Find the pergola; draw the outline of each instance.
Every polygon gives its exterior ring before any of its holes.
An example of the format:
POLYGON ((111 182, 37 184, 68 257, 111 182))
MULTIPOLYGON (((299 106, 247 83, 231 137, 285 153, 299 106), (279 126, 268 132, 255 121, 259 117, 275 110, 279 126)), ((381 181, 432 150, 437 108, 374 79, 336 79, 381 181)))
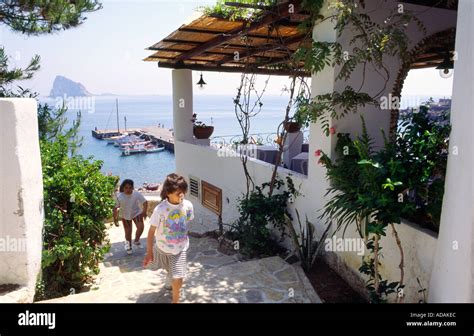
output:
MULTIPOLYGON (((184 69, 203 71, 234 72, 243 72, 273 75, 299 75, 309 77, 311 74, 303 70, 303 63, 288 65, 291 60, 291 55, 303 44, 311 43, 311 34, 301 30, 299 26, 308 15, 300 8, 300 1, 285 1, 273 7, 262 7, 263 13, 259 21, 232 20, 213 16, 203 15, 180 27, 165 38, 147 49, 156 52, 143 60, 154 62, 158 62, 158 66, 163 68, 184 69)), ((228 3, 233 6, 244 6, 237 3, 228 3)))
MULTIPOLYGON (((310 44, 312 39, 311 32, 305 31, 301 28, 301 23, 309 16, 301 7, 301 0, 282 1, 276 6, 267 6, 247 5, 234 2, 228 2, 228 6, 241 7, 251 7, 260 9, 264 12, 258 21, 232 20, 215 15, 202 15, 188 23, 184 24, 165 38, 146 49, 155 52, 143 60, 150 62, 158 62, 158 67, 165 68, 236 73, 250 73, 287 76, 296 75, 308 77, 312 75, 303 69, 304 63, 295 64, 291 57, 299 47, 310 44)), ((416 69, 436 67, 445 60, 446 54, 454 52, 454 41, 455 31, 451 35, 440 39, 435 43, 431 43, 430 47, 414 55, 410 64, 410 69, 416 69)), ((458 0, 406 0, 403 3, 429 6, 456 11, 458 0)))

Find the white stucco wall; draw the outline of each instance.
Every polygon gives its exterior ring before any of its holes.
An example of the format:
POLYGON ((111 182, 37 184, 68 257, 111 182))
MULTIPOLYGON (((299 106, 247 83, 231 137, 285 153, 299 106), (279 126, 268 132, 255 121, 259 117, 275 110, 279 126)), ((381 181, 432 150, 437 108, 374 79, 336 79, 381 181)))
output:
MULTIPOLYGON (((231 223, 238 218, 237 200, 245 191, 245 178, 239 158, 220 158, 214 149, 178 141, 175 146, 177 172, 187 177, 191 175, 215 185, 223 190, 223 223, 231 223)), ((325 137, 319 124, 311 124, 310 131, 308 177, 294 174, 293 179, 304 196, 297 199, 295 203, 289 206, 291 213, 297 208, 303 219, 306 214, 309 220, 316 224, 318 233, 324 231, 324 224, 318 220, 319 212, 327 201, 324 195, 329 185, 324 167, 317 164, 318 158, 314 154, 317 149, 321 149, 332 156, 336 142, 336 136, 325 137)), ((423 288, 428 289, 431 275, 437 238, 434 234, 410 223, 403 222, 396 226, 405 254, 404 302, 418 302, 422 297, 418 292, 420 288, 417 281, 419 279, 423 288)), ((337 270, 353 285, 364 291, 363 279, 358 271, 361 264, 361 257, 355 252, 329 252, 328 259, 337 270)), ((456 12, 437 9, 427 10, 423 7, 405 4, 405 8, 420 12, 418 17, 424 22, 428 35, 454 27, 456 23, 456 12)), ((381 242, 384 256, 381 272, 385 279, 398 282, 400 275, 399 265, 400 261, 399 249, 389 227, 388 234, 381 242)), ((342 81, 334 81, 338 69, 326 67, 323 71, 312 77, 312 96, 341 90, 348 84, 358 89, 360 82, 356 80, 342 81)), ((382 111, 368 106, 362 110, 370 133, 378 144, 382 143, 380 129, 384 129, 388 133, 390 118, 390 110, 382 111)), ((195 228, 190 230, 199 232, 217 229, 217 216, 200 205, 199 200, 189 197, 195 206, 196 213, 195 228)), ((332 120, 330 125, 335 127, 337 132, 347 132, 355 135, 360 133, 361 126, 359 114, 352 114, 340 120, 332 120)), ((257 185, 270 180, 272 166, 263 162, 249 159, 248 167, 257 185)), ((324 41, 334 41, 338 40, 333 24, 329 20, 315 27, 313 34, 315 40, 324 41)), ((378 74, 370 70, 366 75, 366 79, 362 91, 372 94, 380 90, 381 81, 378 74)), ((400 65, 398 58, 387 59, 388 68, 391 73, 384 95, 391 93, 400 65)), ((376 20, 383 21, 390 8, 384 8, 373 11, 373 2, 366 2, 367 9, 376 20)), ((410 29, 411 46, 415 46, 425 36, 413 25, 410 29)), ((353 77, 361 79, 362 67, 355 70, 353 77)), ((359 237, 356 233, 348 231, 345 238, 359 237)), ((289 171, 280 169, 280 177, 284 177, 289 171)), ((339 41, 347 44, 347 36, 342 36, 339 41)), ((389 6, 396 6, 398 2, 391 3, 381 2, 389 6)), ((342 237, 339 232, 336 237, 342 237)))
MULTIPOLYGON (((189 178, 190 175, 212 184, 222 189, 222 219, 223 223, 228 224, 233 223, 239 216, 237 205, 237 199, 245 193, 246 187, 242 164, 239 157, 219 157, 216 149, 208 146, 204 146, 182 142, 175 142, 175 153, 177 173, 189 178)), ((199 200, 195 197, 189 196, 189 198, 194 204, 196 216, 191 231, 201 233, 218 229, 218 216, 202 206, 199 200)), ((249 172, 254 177, 254 182, 258 185, 269 181, 271 176, 273 165, 251 158, 249 158, 247 164, 249 172)), ((296 187, 303 185, 303 181, 307 179, 305 176, 292 172, 286 169, 279 169, 279 176, 284 179, 290 172, 296 187)), ((297 199, 293 206, 307 208, 301 204, 302 199, 297 199)), ((301 192, 306 192, 306 184, 304 184, 301 192)))
MULTIPOLYGON (((417 225, 404 220, 399 224, 394 224, 401 242, 404 254, 404 282, 405 286, 403 292, 404 297, 403 302, 410 303, 426 300, 421 293, 417 293, 421 289, 426 289, 426 296, 428 293, 429 285, 434 259, 434 255, 437 239, 437 235, 430 230, 424 229, 417 225), (422 287, 417 282, 418 277, 422 287)), ((362 262, 362 255, 355 251, 339 251, 337 250, 326 253, 325 258, 329 265, 357 291, 362 295, 367 295, 365 288, 365 282, 368 278, 362 275, 358 270, 362 262)), ((383 279, 392 282, 396 282, 400 281, 400 270, 399 266, 401 259, 400 252, 391 228, 387 228, 387 235, 383 237, 380 242, 382 249, 381 267, 379 269, 383 279)), ((329 237, 337 239, 342 238, 349 240, 360 239, 359 234, 355 231, 354 227, 350 227, 344 234, 340 231, 329 237)), ((394 302, 396 298, 395 294, 389 297, 389 302, 394 302)))
POLYGON ((430 287, 430 302, 454 302, 458 303, 474 302, 474 244, 473 169, 473 142, 472 129, 473 125, 472 110, 474 103, 472 82, 474 77, 473 66, 473 44, 474 34, 472 20, 474 13, 474 3, 470 0, 459 0, 458 23, 455 49, 458 54, 458 59, 455 63, 454 68, 455 75, 454 79, 451 116, 452 130, 450 138, 450 150, 449 154, 438 245, 436 251, 436 260, 430 287))
POLYGON ((173 101, 173 125, 174 141, 186 141, 190 142, 193 141, 193 125, 192 121, 193 109, 193 94, 192 71, 185 69, 176 69, 172 71, 173 101))
MULTIPOLYGON (((245 193, 245 178, 239 157, 218 157, 216 150, 210 147, 180 142, 176 142, 176 160, 177 172, 187 178, 191 175, 216 186, 222 189, 223 197, 223 223, 230 224, 238 219, 237 199, 245 193)), ((418 302, 422 297, 418 294, 419 286, 415 278, 419 278, 423 286, 428 289, 428 285, 431 274, 436 241, 436 236, 428 230, 423 230, 419 226, 406 222, 395 226, 401 239, 405 257, 405 302, 418 302)), ((294 203, 288 205, 291 214, 295 214, 294 210, 298 209, 302 219, 307 215, 311 222, 316 223, 319 215, 317 204, 322 201, 318 197, 320 192, 325 192, 326 189, 320 189, 326 181, 318 181, 314 184, 305 176, 283 169, 279 169, 279 177, 284 178, 290 173, 296 186, 304 196, 296 199, 294 203)), ((327 259, 336 270, 360 292, 364 292, 363 279, 354 282, 354 275, 361 277, 357 270, 361 264, 361 256, 355 251, 331 251, 333 256, 327 259)), ((381 244, 384 256, 381 272, 384 278, 393 281, 398 281, 400 276, 399 268, 400 256, 398 248, 389 228, 387 236, 383 238, 381 244)), ((218 216, 202 206, 200 200, 188 195, 189 200, 193 203, 195 211, 195 219, 190 232, 202 233, 218 229, 218 216)), ((270 180, 272 165, 250 158, 248 162, 248 168, 257 185, 270 180)), ((358 234, 354 231, 348 230, 343 238, 359 238, 358 234)), ((320 222, 317 228, 319 232, 323 231, 323 226, 320 222)), ((342 232, 338 232, 335 238, 342 238, 342 232)), ((292 246, 287 243, 287 247, 292 246)))
POLYGON ((40 270, 42 245, 43 213, 43 190, 41 164, 38 137, 37 112, 37 104, 35 99, 0 99, 0 239, 2 239, 0 254, 0 284, 18 284, 29 288, 30 301, 32 301, 35 283, 40 270))

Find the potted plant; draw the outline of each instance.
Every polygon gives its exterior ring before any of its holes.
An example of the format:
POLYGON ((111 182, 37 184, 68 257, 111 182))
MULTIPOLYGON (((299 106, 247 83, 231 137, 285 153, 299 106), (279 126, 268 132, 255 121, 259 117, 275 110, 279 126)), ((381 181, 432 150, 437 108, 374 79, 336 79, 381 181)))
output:
POLYGON ((193 132, 194 136, 198 139, 208 139, 212 134, 214 130, 214 126, 209 126, 200 121, 196 121, 196 114, 193 114, 193 119, 191 120, 193 123, 193 132))
POLYGON ((306 122, 304 115, 298 108, 292 117, 291 117, 287 120, 283 122, 283 126, 285 130, 289 133, 294 133, 299 132, 302 127, 305 126, 305 122, 306 122))
POLYGON ((286 120, 283 124, 284 129, 289 133, 295 133, 301 130, 301 124, 293 118, 292 118, 287 121, 286 120))

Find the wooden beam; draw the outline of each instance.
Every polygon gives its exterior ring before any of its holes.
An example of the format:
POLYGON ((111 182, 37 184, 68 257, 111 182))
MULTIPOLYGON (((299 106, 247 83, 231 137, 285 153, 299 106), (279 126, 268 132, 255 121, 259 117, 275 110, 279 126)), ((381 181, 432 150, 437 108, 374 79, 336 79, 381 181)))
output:
POLYGON ((440 64, 427 64, 421 65, 421 64, 419 65, 414 65, 410 66, 410 70, 422 69, 433 68, 435 70, 436 70, 435 68, 440 64))
MULTIPOLYGON (((177 57, 161 56, 152 55, 148 57, 150 58, 159 59, 175 60, 176 58, 177 57)), ((216 63, 219 61, 213 60, 204 59, 196 58, 192 58, 194 59, 189 59, 193 61, 206 62, 212 63, 216 63)))
MULTIPOLYGON (((205 43, 206 42, 200 42, 183 40, 175 39, 165 39, 161 42, 170 43, 183 44, 195 46, 199 46, 205 43)), ((227 44, 226 43, 226 47, 232 48, 245 49, 254 49, 257 47, 246 47, 245 45, 227 44)), ((157 48, 152 46, 147 49, 148 50, 154 51, 156 50, 160 50, 160 48, 157 48)), ((182 51, 185 52, 187 51, 182 51)))
MULTIPOLYGON (((179 31, 195 33, 203 34, 210 33, 208 34, 219 35, 226 34, 226 32, 220 31, 213 31, 202 29, 191 28, 183 27, 185 28, 180 28, 178 29, 179 31)), ((274 36, 265 35, 253 34, 246 34, 247 37, 252 38, 257 38, 269 40, 278 40, 281 38, 274 36)), ((282 27, 283 29, 283 26, 279 26, 282 27)))
MULTIPOLYGON (((152 50, 158 51, 169 52, 180 52, 182 53, 188 51, 176 48, 156 48, 152 50)), ((220 52, 207 51, 202 54, 213 55, 220 55, 224 56, 233 55, 233 52, 231 51, 227 53, 221 52, 220 52)))
POLYGON ((159 62, 157 66, 161 68, 182 69, 188 69, 198 71, 220 72, 233 73, 249 73, 270 75, 285 76, 291 76, 295 75, 307 77, 311 77, 310 73, 303 71, 296 71, 273 69, 251 68, 241 67, 209 66, 194 64, 180 64, 164 62, 159 62))
MULTIPOLYGON (((289 13, 289 2, 285 2, 274 7, 275 12, 272 12, 263 17, 260 21, 251 23, 248 27, 244 24, 240 27, 234 29, 225 34, 219 35, 187 52, 178 57, 176 61, 178 62, 183 61, 199 54, 207 50, 214 48, 240 35, 246 35, 252 31, 268 25, 278 20, 289 16, 294 13, 289 13)), ((295 1, 295 3, 292 3, 295 14, 300 8, 299 1, 295 1)))
POLYGON ((415 58, 415 59, 413 63, 429 62, 433 61, 437 61, 442 62, 444 58, 444 56, 440 55, 437 55, 433 56, 419 57, 415 58))
MULTIPOLYGON (((298 42, 302 41, 304 39, 305 35, 298 35, 283 40, 283 43, 279 45, 271 45, 259 48, 252 50, 248 50, 239 54, 239 60, 241 60, 254 55, 260 53, 277 49, 281 48, 281 46, 285 46, 298 42)), ((235 55, 233 54, 226 57, 220 61, 219 60, 218 65, 221 65, 230 61, 234 59, 235 55)))

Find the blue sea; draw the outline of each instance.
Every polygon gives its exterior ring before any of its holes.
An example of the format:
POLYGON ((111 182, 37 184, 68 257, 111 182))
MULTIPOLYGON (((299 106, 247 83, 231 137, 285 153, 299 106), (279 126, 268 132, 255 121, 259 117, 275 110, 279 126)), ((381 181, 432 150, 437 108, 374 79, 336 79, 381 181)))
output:
MULTIPOLYGON (((117 130, 116 105, 116 98, 118 102, 119 120, 120 130, 124 129, 125 117, 127 121, 126 128, 137 128, 154 125, 163 124, 167 128, 173 128, 172 113, 172 96, 97 96, 93 97, 81 97, 74 99, 66 97, 65 102, 68 106, 67 114, 69 122, 77 118, 77 112, 81 110, 81 123, 79 134, 83 139, 81 148, 77 152, 81 155, 103 161, 102 172, 120 176, 121 179, 129 178, 134 180, 136 186, 140 186, 144 183, 160 183, 166 175, 175 171, 175 161, 174 154, 166 150, 158 153, 142 154, 127 156, 122 156, 118 148, 92 137, 91 132, 94 128, 113 130, 117 130)), ((194 96, 194 110, 197 115, 198 120, 215 127, 213 136, 226 136, 237 135, 241 133, 234 111, 233 96, 194 96)), ((253 119, 251 133, 275 133, 278 125, 283 118, 288 98, 277 96, 269 96, 263 103, 262 111, 253 119)), ((63 102, 59 99, 43 98, 39 102, 55 106, 63 102)))
MULTIPOLYGON (((68 106, 67 116, 70 122, 77 117, 77 112, 81 110, 81 123, 79 134, 83 139, 79 154, 103 161, 102 172, 120 176, 121 179, 129 178, 134 180, 136 186, 140 186, 144 183, 160 183, 168 173, 175 172, 175 161, 174 154, 165 150, 158 153, 122 156, 120 151, 115 147, 92 137, 91 132, 94 128, 116 130, 117 126, 116 109, 116 100, 118 100, 119 119, 120 129, 124 129, 125 117, 127 121, 127 128, 137 128, 154 125, 163 124, 167 128, 173 128, 172 113, 172 96, 95 96, 93 97, 81 97, 74 99, 66 97, 65 101, 68 106)), ((233 96, 223 96, 195 95, 194 100, 194 111, 197 115, 198 120, 215 127, 213 137, 239 135, 241 131, 234 112, 233 96)), ((264 96, 262 109, 260 113, 252 119, 250 133, 275 133, 284 116, 287 102, 287 96, 264 96)), ((415 106, 417 102, 425 101, 430 97, 408 97, 401 102, 401 108, 415 106)), ((55 106, 61 101, 57 99, 43 98, 39 101, 55 106)), ((436 99, 444 97, 432 97, 436 99)))

